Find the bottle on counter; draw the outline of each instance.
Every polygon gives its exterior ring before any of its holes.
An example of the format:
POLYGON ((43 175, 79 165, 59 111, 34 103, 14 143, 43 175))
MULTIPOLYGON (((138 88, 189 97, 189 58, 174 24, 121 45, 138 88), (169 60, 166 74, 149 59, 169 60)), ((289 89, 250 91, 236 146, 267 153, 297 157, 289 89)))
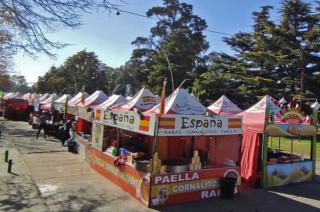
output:
POLYGON ((200 170, 201 168, 201 166, 200 157, 197 149, 196 151, 195 149, 194 154, 192 158, 191 163, 189 166, 189 170, 200 170))
POLYGON ((305 156, 303 152, 302 152, 300 156, 300 161, 304 161, 305 160, 305 156))

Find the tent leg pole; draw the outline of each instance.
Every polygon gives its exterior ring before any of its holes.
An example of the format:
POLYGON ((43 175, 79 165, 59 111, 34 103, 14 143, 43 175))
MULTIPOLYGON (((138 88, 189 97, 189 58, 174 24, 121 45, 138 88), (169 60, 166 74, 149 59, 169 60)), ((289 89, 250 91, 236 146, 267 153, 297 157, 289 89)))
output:
MULTIPOLYGON (((311 141, 312 139, 311 144, 311 152, 310 156, 311 154, 312 166, 312 179, 314 179, 316 171, 316 159, 317 161, 316 154, 317 137, 317 134, 316 134, 312 136, 311 141)), ((314 118, 315 118, 314 123, 315 126, 314 126, 316 129, 316 133, 318 130, 318 120, 319 110, 313 110, 314 118)))
POLYGON ((151 199, 152 191, 152 179, 154 175, 154 156, 156 149, 158 133, 158 123, 160 118, 156 117, 155 121, 154 134, 152 145, 152 149, 151 152, 152 156, 150 157, 152 157, 151 166, 150 181, 149 190, 149 200, 148 205, 151 209, 151 201, 152 197, 151 199))
POLYGON ((265 188, 267 185, 267 160, 268 144, 267 146, 268 136, 264 134, 263 133, 262 146, 262 162, 261 166, 262 176, 261 182, 262 188, 265 188))
POLYGON ((311 139, 311 152, 312 168, 312 179, 314 179, 316 171, 316 147, 317 135, 314 135, 311 139))
POLYGON ((116 127, 117 131, 117 148, 119 148, 119 129, 117 128, 116 127))
POLYGON ((292 162, 293 159, 292 157, 293 151, 293 140, 291 137, 291 153, 290 151, 291 156, 290 154, 290 160, 292 164, 293 160, 292 162))

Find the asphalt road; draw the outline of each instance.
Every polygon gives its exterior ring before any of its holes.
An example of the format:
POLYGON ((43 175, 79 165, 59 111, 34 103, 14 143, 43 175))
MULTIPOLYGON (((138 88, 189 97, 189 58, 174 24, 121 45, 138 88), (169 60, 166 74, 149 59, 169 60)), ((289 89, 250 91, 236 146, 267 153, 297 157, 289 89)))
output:
POLYGON ((245 212, 282 211, 288 211, 292 212, 299 211, 320 211, 320 183, 316 182, 297 184, 271 189, 259 189, 243 190, 233 200, 226 200, 218 198, 203 201, 165 207, 155 210, 146 208, 125 192, 103 177, 94 171, 77 155, 67 152, 66 147, 62 147, 60 143, 54 139, 45 140, 40 136, 39 140, 35 139, 36 131, 31 129, 31 126, 24 122, 19 122, 5 121, 0 118, 0 128, 3 132, 4 136, 0 140, 0 211, 122 211, 206 211, 229 212, 241 211, 245 212), (13 174, 6 173, 6 163, 3 163, 4 151, 10 149, 10 158, 14 159, 13 174))

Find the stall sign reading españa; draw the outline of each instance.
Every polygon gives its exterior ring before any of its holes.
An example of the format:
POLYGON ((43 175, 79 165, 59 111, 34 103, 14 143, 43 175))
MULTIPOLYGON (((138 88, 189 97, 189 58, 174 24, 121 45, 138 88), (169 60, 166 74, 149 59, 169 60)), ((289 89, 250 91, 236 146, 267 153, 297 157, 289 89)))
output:
POLYGON ((159 122, 159 131, 158 136, 173 136, 204 135, 213 135, 242 134, 242 118, 238 116, 227 116, 209 117, 198 115, 164 115, 159 122))
POLYGON ((140 114, 136 112, 130 111, 105 110, 103 113, 102 123, 106 125, 116 127, 127 130, 142 133, 140 134, 153 135, 154 133, 155 119, 155 115, 153 114, 140 114))

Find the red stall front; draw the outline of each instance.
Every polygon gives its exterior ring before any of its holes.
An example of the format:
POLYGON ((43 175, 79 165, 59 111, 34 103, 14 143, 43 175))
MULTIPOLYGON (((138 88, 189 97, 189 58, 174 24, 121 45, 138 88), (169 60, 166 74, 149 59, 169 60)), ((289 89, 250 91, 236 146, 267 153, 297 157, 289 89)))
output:
MULTIPOLYGON (((158 207, 164 205, 193 201, 215 197, 220 195, 220 178, 231 177, 236 185, 232 192, 236 193, 241 183, 239 165, 242 127, 241 116, 218 116, 208 112, 206 108, 194 97, 190 95, 183 89, 179 88, 165 100, 165 106, 163 114, 159 114, 160 110, 160 104, 145 112, 138 109, 127 111, 121 106, 112 110, 102 110, 93 127, 91 164, 93 168, 111 180, 141 202, 150 207, 158 207)), ((135 102, 153 101, 152 96, 137 99, 133 98, 135 102)))

